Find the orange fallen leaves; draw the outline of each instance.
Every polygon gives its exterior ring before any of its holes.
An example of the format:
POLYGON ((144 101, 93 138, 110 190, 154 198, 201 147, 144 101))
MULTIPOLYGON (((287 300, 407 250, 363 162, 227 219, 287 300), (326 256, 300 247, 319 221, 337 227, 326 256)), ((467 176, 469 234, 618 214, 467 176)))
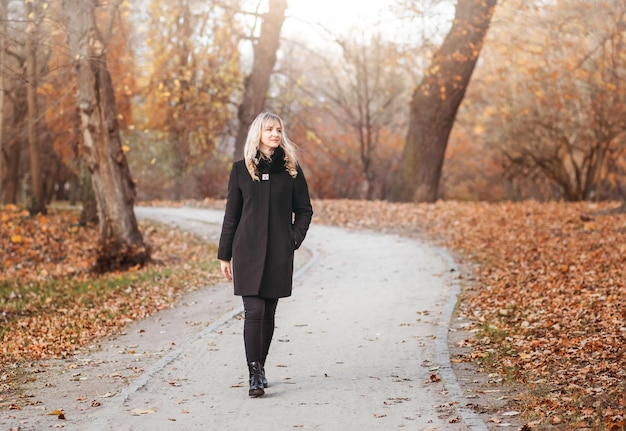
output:
POLYGON ((88 273, 95 260, 94 250, 95 244, 94 239, 95 229, 89 229, 71 230, 78 223, 78 212, 53 211, 47 216, 38 215, 34 217, 30 217, 28 212, 13 206, 6 206, 0 209, 0 218, 3 222, 0 226, 0 280, 14 280, 29 281, 40 280, 50 277, 56 277, 76 275, 88 273))
POLYGON ((210 268, 205 264, 213 262, 214 248, 193 235, 169 227, 162 229, 159 224, 141 223, 144 239, 152 246, 154 262, 142 269, 135 268, 123 273, 95 276, 89 271, 95 261, 97 230, 95 226, 77 227, 78 211, 51 209, 46 217, 30 217, 27 212, 13 207, 0 208, 0 277, 0 373, 3 390, 10 386, 8 365, 20 360, 28 361, 72 355, 77 349, 100 338, 118 331, 129 323, 169 307, 185 292, 210 283, 219 276, 216 265, 210 268), (196 265, 191 264, 197 256, 208 256, 196 265), (21 235, 22 241, 13 241, 14 235, 21 235))
MULTIPOLYGON (((523 382, 529 390, 522 415, 542 417, 544 425, 557 422, 579 428, 621 429, 624 425, 626 359, 626 215, 594 215, 592 211, 611 207, 615 204, 521 202, 496 204, 445 202, 433 204, 403 204, 343 200, 321 201, 314 201, 314 222, 358 229, 428 235, 460 255, 461 262, 474 267, 474 274, 464 281, 464 289, 459 310, 481 330, 480 336, 467 342, 472 348, 471 360, 523 382)), ((71 353, 72 348, 114 331, 134 319, 141 318, 172 303, 180 293, 167 279, 155 281, 126 291, 115 291, 89 308, 66 304, 51 315, 24 314, 12 324, 10 337, 3 336, 1 355, 23 354, 29 359, 71 353), (118 318, 105 320, 101 313, 115 313, 118 318), (71 329, 76 322, 83 322, 81 328, 71 329)), ((66 215, 53 212, 45 218, 29 218, 26 212, 6 207, 0 211, 0 280, 18 279, 24 283, 55 277, 88 278, 93 258, 93 231, 73 225, 66 215)), ((192 244, 192 236, 178 232, 173 235, 149 228, 146 233, 148 242, 155 243, 156 258, 174 265, 175 255, 185 262, 200 254, 192 244)), ((195 205, 223 208, 223 201, 204 201, 195 205)), ((188 274, 190 284, 201 275, 197 272, 188 274)), ((45 305, 53 308, 55 300, 45 305)))
POLYGON ((475 203, 439 202, 435 204, 397 204, 382 202, 341 201, 314 201, 314 222, 375 230, 423 233, 441 240, 446 247, 461 254, 463 259, 475 266, 475 275, 465 282, 460 311, 486 335, 472 342, 472 360, 525 383, 529 390, 525 413, 529 416, 541 416, 547 424, 554 420, 572 424, 578 428, 603 426, 607 429, 622 429, 624 421, 624 400, 626 389, 626 215, 594 215, 594 211, 614 207, 616 203, 475 203))

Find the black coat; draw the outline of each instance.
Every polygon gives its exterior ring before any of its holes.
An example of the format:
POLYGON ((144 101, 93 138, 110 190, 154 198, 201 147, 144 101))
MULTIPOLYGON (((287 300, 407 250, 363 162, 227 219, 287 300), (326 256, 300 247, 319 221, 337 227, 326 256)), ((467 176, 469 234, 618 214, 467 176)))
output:
POLYGON ((253 181, 242 159, 234 163, 230 175, 226 207, 218 251, 218 259, 227 261, 232 259, 233 277, 235 295, 246 296, 260 296, 268 298, 278 298, 290 296, 292 289, 294 251, 299 248, 304 239, 310 224, 313 213, 306 181, 301 168, 297 166, 297 175, 294 179, 286 170, 282 158, 275 154, 275 160, 266 166, 259 163, 260 181, 253 181), (262 175, 264 170, 269 179, 262 175))

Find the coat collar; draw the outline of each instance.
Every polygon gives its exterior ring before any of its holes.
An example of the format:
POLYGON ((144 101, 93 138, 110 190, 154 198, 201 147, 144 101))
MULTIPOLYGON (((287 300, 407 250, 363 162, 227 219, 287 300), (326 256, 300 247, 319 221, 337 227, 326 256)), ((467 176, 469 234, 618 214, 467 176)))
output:
POLYGON ((257 152, 257 156, 255 159, 259 172, 268 173, 280 172, 285 170, 285 155, 284 151, 282 147, 278 147, 270 159, 267 158, 259 152, 257 152))

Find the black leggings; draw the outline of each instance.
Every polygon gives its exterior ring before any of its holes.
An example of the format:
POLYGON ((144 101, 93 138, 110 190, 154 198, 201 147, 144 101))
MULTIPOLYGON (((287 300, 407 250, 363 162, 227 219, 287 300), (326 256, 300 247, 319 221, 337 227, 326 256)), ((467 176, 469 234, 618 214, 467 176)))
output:
POLYGON ((268 354, 274 330, 275 322, 275 316, 278 300, 277 298, 264 298, 256 296, 243 296, 243 301, 245 313, 244 330, 244 342, 247 362, 260 362, 264 364, 268 354))

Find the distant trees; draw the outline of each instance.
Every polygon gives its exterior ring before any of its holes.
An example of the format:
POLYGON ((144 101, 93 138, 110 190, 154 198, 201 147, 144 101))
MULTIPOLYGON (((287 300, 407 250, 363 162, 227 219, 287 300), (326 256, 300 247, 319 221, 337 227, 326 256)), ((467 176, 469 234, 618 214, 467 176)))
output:
POLYGON ((587 8, 580 8, 573 1, 562 1, 556 9, 546 8, 544 22, 533 34, 534 42, 541 47, 541 52, 531 52, 525 55, 526 64, 520 65, 518 70, 526 70, 526 78, 515 91, 515 100, 509 100, 511 109, 510 114, 517 119, 501 126, 505 175, 513 181, 532 176, 542 176, 557 188, 554 195, 569 201, 585 200, 597 197, 608 197, 619 162, 626 150, 626 65, 624 37, 626 33, 626 6, 623 2, 599 1, 591 14, 587 8), (594 28, 594 34, 584 40, 579 38, 585 28, 594 28), (534 61, 541 62, 542 68, 529 66, 534 61))
POLYGON ((47 204, 55 197, 68 198, 66 186, 72 175, 57 151, 52 150, 60 131, 68 132, 67 124, 57 121, 65 102, 71 99, 73 80, 68 78, 67 67, 61 80, 54 81, 61 74, 58 66, 61 60, 68 65, 66 44, 60 28, 60 4, 41 1, 25 2, 21 0, 5 1, 8 19, 2 21, 3 66, 0 70, 3 90, 1 146, 2 168, 0 172, 0 202, 7 203, 25 202, 32 212, 45 212, 47 204))
POLYGON ((624 199, 626 166, 626 62, 624 40, 626 36, 626 6, 622 1, 604 0, 591 4, 583 1, 567 0, 534 6, 525 2, 508 3, 501 11, 480 70, 470 89, 465 111, 459 117, 460 125, 467 125, 470 118, 473 124, 464 138, 483 145, 473 148, 483 161, 482 168, 500 176, 500 184, 505 187, 499 196, 513 198, 563 199, 570 201, 594 199, 624 199), (493 161, 498 161, 499 173, 493 170, 493 161))
MULTIPOLYGON (((227 133, 234 109, 235 96, 241 87, 238 28, 234 18, 234 9, 230 7, 218 7, 212 1, 201 4, 191 0, 175 0, 171 1, 151 0, 150 5, 149 24, 146 31, 149 50, 140 61, 148 73, 141 91, 143 99, 137 110, 140 116, 137 122, 144 131, 136 147, 138 151, 144 146, 161 146, 159 154, 146 148, 154 162, 154 168, 174 181, 173 198, 177 200, 198 189, 202 179, 202 168, 211 158, 216 146, 227 133)), ((163 175, 158 179, 163 184, 163 175)))
MULTIPOLYGON (((626 193, 625 120, 624 3, 620 0, 507 1, 494 8, 495 0, 457 0, 454 21, 452 3, 444 0, 396 0, 403 7, 396 31, 406 27, 411 36, 394 38, 388 28, 372 25, 334 34, 313 25, 298 34, 284 35, 284 22, 290 23, 288 0, 263 0, 252 5, 235 0, 149 0, 139 5, 123 0, 93 5, 94 27, 103 54, 94 64, 106 64, 112 87, 101 95, 114 96, 115 110, 101 129, 122 161, 120 186, 134 199, 135 186, 139 199, 223 197, 232 156, 240 157, 249 123, 262 108, 276 109, 287 121, 290 136, 297 142, 314 197, 433 201, 438 198, 471 199, 619 199, 626 193)), ((74 8, 76 1, 59 2, 0 0, 0 104, 0 202, 19 202, 40 213, 53 198, 76 200, 83 191, 83 209, 97 218, 95 189, 113 199, 89 170, 94 165, 83 144, 85 130, 76 111, 75 96, 79 87, 72 69, 75 53, 69 50, 62 5, 74 8)))
POLYGON ((343 55, 343 67, 337 64, 330 73, 331 80, 318 89, 320 95, 329 100, 329 111, 335 112, 337 121, 343 126, 345 133, 353 135, 357 144, 358 157, 361 170, 361 185, 358 197, 365 199, 382 198, 386 193, 384 171, 375 169, 383 160, 380 148, 385 141, 390 138, 397 120, 401 102, 406 102, 402 95, 406 93, 407 83, 400 66, 401 58, 396 45, 384 41, 381 35, 376 33, 361 40, 338 39, 343 55))
POLYGON ((322 196, 332 198, 385 199, 390 192, 400 152, 406 118, 405 109, 410 82, 403 70, 405 58, 397 44, 384 39, 381 33, 361 33, 357 30, 343 35, 331 35, 334 42, 333 49, 340 55, 332 56, 305 49, 300 41, 286 41, 282 48, 284 58, 289 59, 278 65, 273 87, 280 98, 271 101, 287 119, 290 135, 299 145, 311 188, 322 196))
POLYGON ((2 123, 3 129, 1 133, 2 142, 0 146, 2 161, 0 194, 3 203, 16 203, 22 190, 28 188, 31 192, 28 197, 30 210, 36 212, 45 212, 41 173, 38 162, 39 153, 38 148, 41 137, 38 133, 44 129, 39 125, 37 112, 39 99, 37 95, 37 83, 41 74, 42 55, 43 50, 38 49, 41 32, 37 24, 41 21, 41 9, 36 7, 36 2, 12 2, 7 0, 2 3, 2 13, 4 17, 2 24, 2 77, 2 123), (28 169, 29 155, 35 154, 33 169, 28 169), (26 152, 30 145, 31 152, 26 152))

